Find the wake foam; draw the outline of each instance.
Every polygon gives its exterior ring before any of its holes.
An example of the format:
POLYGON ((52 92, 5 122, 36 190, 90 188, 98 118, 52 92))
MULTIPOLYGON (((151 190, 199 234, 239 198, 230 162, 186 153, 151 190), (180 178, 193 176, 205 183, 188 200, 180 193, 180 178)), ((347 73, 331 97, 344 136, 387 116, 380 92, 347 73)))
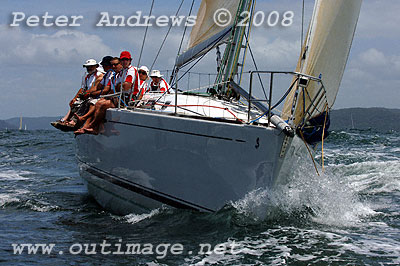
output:
POLYGON ((23 176, 25 175, 32 174, 32 172, 19 170, 21 171, 17 171, 10 169, 8 170, 1 170, 0 173, 0 180, 28 180, 29 178, 23 176))
POLYGON ((250 192, 242 199, 233 203, 232 206, 241 214, 254 221, 270 221, 291 218, 298 220, 316 222, 322 224, 334 226, 354 226, 363 222, 363 218, 378 214, 370 206, 370 204, 361 200, 356 191, 351 185, 345 177, 332 173, 329 168, 320 176, 318 176, 312 166, 304 163, 292 171, 293 175, 287 179, 289 179, 287 184, 277 186, 272 189, 260 189, 250 192))

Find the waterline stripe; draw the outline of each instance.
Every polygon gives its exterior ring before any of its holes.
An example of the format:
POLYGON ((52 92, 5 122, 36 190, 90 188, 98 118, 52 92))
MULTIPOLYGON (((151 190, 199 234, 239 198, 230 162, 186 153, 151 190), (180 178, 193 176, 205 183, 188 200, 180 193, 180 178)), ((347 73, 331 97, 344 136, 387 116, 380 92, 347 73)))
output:
POLYGON ((153 189, 146 188, 140 185, 130 181, 111 174, 103 171, 95 167, 91 166, 84 162, 80 161, 82 163, 86 165, 87 167, 86 171, 91 174, 97 177, 107 181, 113 184, 142 195, 152 199, 176 208, 184 209, 188 209, 198 211, 214 212, 214 210, 209 209, 205 207, 192 203, 158 191, 153 189))

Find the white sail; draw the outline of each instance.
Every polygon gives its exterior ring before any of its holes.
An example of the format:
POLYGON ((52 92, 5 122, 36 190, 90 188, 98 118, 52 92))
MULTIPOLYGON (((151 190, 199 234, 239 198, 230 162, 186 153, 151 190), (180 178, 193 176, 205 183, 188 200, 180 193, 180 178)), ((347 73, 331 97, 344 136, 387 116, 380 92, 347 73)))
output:
MULTIPOLYGON (((198 11, 196 24, 192 29, 188 46, 185 52, 177 57, 176 65, 180 66, 202 55, 208 51, 213 47, 224 40, 229 36, 239 6, 240 0, 203 0, 198 11), (228 10, 231 15, 231 22, 224 27, 217 25, 214 20, 214 17, 217 11, 222 8, 228 10)), ((222 16, 221 19, 230 19, 226 16, 222 16)))
MULTIPOLYGON (((302 52, 297 66, 296 71, 305 74, 321 78, 326 91, 326 101, 321 101, 311 115, 313 116, 323 111, 327 103, 330 109, 335 101, 347 61, 360 11, 362 0, 316 0, 314 11, 302 52)), ((304 116, 303 111, 307 109, 320 88, 319 83, 311 82, 307 88, 308 94, 300 92, 298 99, 298 103, 295 112, 295 124, 298 124, 304 116), (305 98, 305 105, 302 104, 305 98)), ((285 119, 290 117, 295 91, 296 90, 292 90, 287 99, 281 116, 285 119)))

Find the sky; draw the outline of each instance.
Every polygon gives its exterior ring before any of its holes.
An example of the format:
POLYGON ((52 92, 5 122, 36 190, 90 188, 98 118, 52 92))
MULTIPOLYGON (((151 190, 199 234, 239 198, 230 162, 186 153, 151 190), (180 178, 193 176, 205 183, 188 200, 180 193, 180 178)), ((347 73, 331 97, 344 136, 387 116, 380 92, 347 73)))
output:
MULTIPOLYGON (((102 18, 102 12, 107 12, 111 16, 124 16, 126 19, 140 11, 147 16, 150 10, 151 1, 123 0, 116 1, 92 0, 79 1, 39 0, 2 0, 0 4, 0 71, 3 75, 0 84, 0 120, 13 117, 60 116, 68 111, 68 103, 79 89, 84 70, 81 65, 90 57, 99 61, 105 55, 118 56, 122 50, 129 50, 133 56, 133 65, 137 64, 146 27, 114 27, 96 26, 102 18), (35 26, 27 26, 27 19, 31 16, 43 16, 46 12, 55 18, 47 20, 54 23, 57 16, 67 16, 68 20, 67 24, 72 24, 73 16, 83 16, 76 21, 79 26, 63 26, 61 17, 59 26, 45 26, 42 18, 35 26), (25 19, 13 22, 21 17, 16 12, 24 13, 25 19)), ((335 104, 334 109, 354 107, 375 107, 400 108, 400 0, 364 0, 351 52, 335 104)), ((250 44, 259 69, 294 71, 300 52, 302 5, 302 0, 257 0, 256 11, 262 12, 266 17, 262 26, 253 27, 250 39, 250 44), (276 10, 281 16, 288 11, 292 11, 294 15, 292 24, 287 27, 267 25, 267 16, 276 10)), ((184 27, 173 27, 154 65, 154 69, 166 70, 173 68, 184 27)), ((185 79, 177 86, 188 87, 208 85, 216 71, 216 60, 215 51, 210 51, 192 71, 211 74, 202 76, 191 74, 190 82, 185 79)), ((140 65, 151 66, 169 27, 149 27, 140 65)), ((153 14, 157 17, 164 15, 174 16, 182 0, 155 0, 153 14)), ((314 0, 305 0, 305 29, 311 16, 314 0)), ((178 15, 188 16, 192 0, 185 0, 178 15)), ((254 70, 254 65, 248 55, 245 70, 254 70)), ((201 1, 197 0, 194 5, 192 15, 196 15, 201 1)), ((187 34, 182 48, 186 48, 188 40, 187 34)), ((29 22, 34 25, 34 17, 29 22)), ((246 88, 247 80, 242 85, 246 88)))

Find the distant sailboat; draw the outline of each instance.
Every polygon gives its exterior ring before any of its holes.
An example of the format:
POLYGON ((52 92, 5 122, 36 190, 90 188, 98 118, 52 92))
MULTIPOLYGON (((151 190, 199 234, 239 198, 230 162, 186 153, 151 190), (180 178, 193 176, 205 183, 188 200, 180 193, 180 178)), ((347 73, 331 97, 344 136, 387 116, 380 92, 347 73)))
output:
POLYGON ((27 128, 26 123, 24 129, 26 132, 27 128))
POLYGON ((20 118, 20 123, 19 130, 22 130, 22 115, 20 118))

